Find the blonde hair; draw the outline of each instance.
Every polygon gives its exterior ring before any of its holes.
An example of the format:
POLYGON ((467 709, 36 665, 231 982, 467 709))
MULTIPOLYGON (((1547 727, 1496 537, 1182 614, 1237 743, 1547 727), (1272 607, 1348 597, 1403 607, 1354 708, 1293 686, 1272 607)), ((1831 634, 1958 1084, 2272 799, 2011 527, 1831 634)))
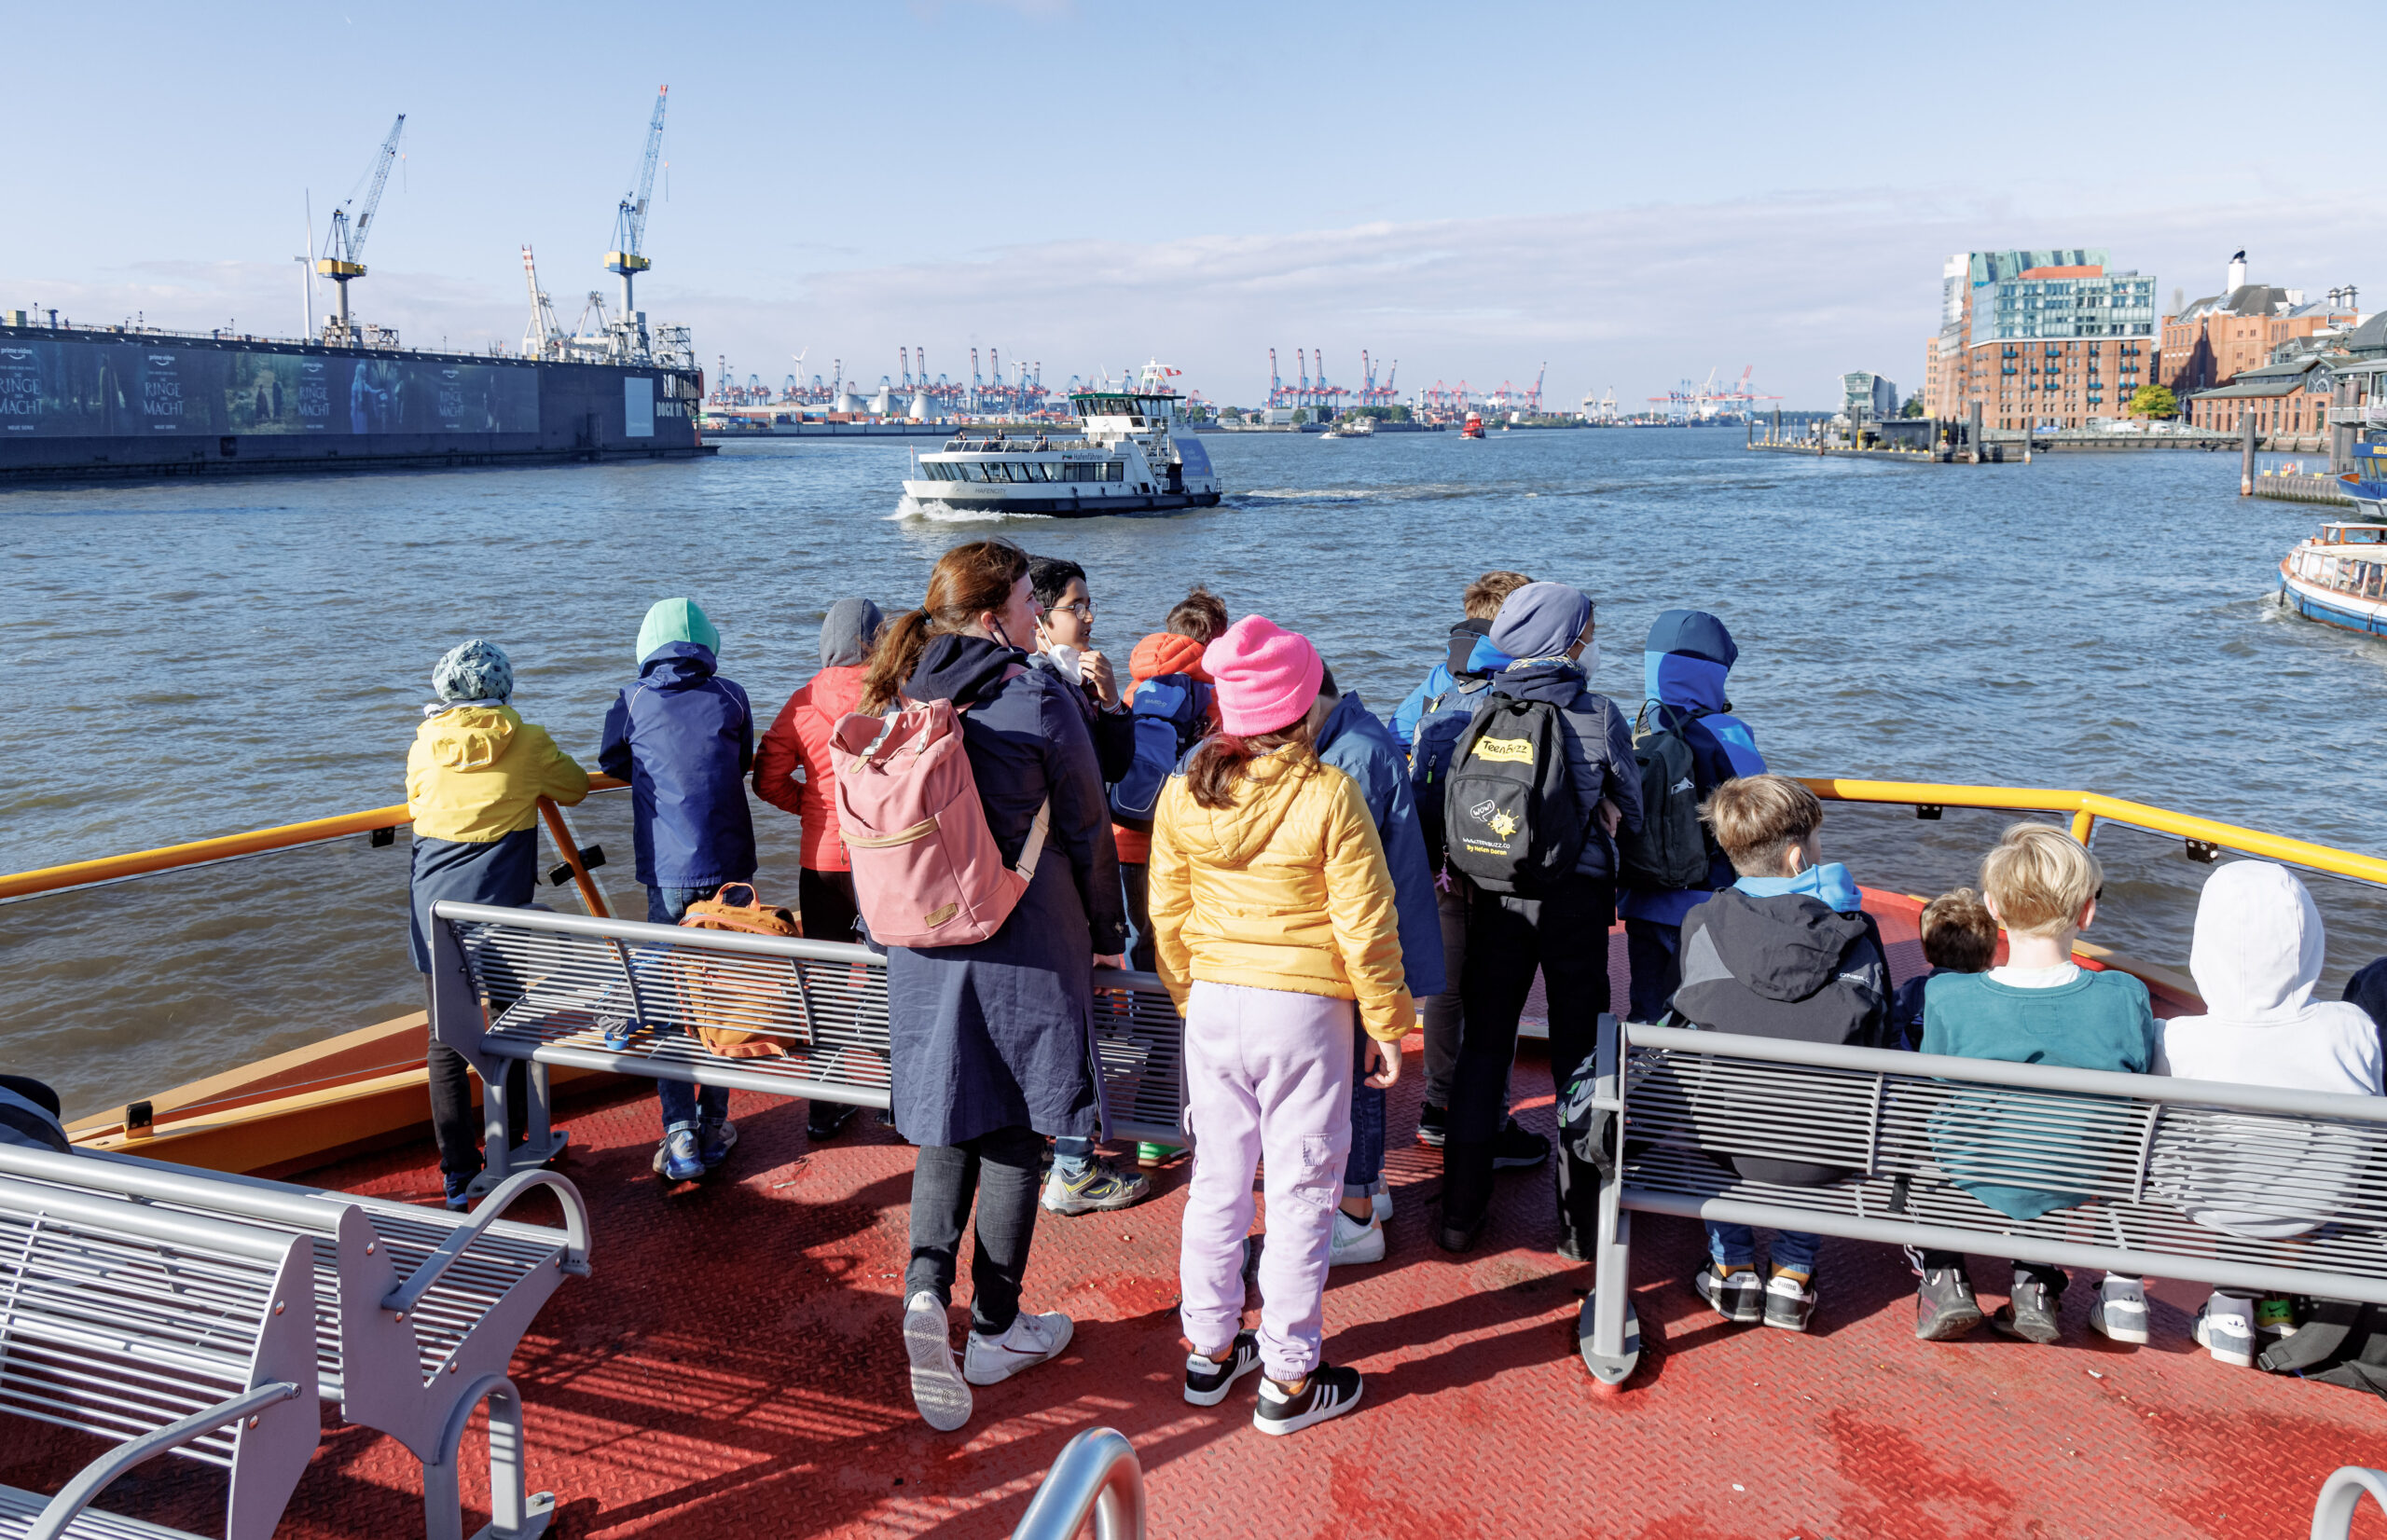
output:
POLYGON ((1932 901, 1921 912, 1919 929, 1924 958, 1933 966, 1968 973, 1987 971, 1993 964, 1999 927, 1974 888, 1961 887, 1932 901))
POLYGON ((1466 587, 1463 593, 1463 611, 1469 619, 1486 621, 1496 619, 1502 604, 1511 594, 1534 581, 1525 574, 1507 570, 1495 570, 1482 574, 1466 587))
POLYGON ((2103 890, 2104 872, 2096 856, 2066 832, 2047 824, 2027 821, 2011 825, 1981 863, 1981 887, 2009 935, 2049 936, 2076 922, 2084 909, 2103 890))
POLYGON ((1717 788, 1703 805, 1700 814, 1739 874, 1745 876, 1776 875, 1783 854, 1792 843, 1809 838, 1820 828, 1825 813, 1817 796, 1799 780, 1770 774, 1731 779, 1717 788))

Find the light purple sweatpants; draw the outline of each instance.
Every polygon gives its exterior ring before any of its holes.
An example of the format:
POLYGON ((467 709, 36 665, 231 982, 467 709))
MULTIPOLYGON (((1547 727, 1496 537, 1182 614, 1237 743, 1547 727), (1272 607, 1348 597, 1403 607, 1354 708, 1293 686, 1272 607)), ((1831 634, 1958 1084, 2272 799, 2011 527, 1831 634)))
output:
POLYGON ((1195 1136, 1193 1176, 1180 1231, 1181 1324, 1195 1351, 1213 1355, 1231 1344, 1240 1326, 1244 1300, 1244 1243, 1253 1217, 1252 1183, 1257 1162, 1265 1157, 1266 1238, 1258 1274, 1263 1303, 1258 1339, 1264 1372, 1281 1383, 1302 1379, 1319 1362, 1323 1290, 1349 1143, 1354 1007, 1350 1000, 1195 980, 1190 992, 1184 1037, 1189 1126, 1195 1136))

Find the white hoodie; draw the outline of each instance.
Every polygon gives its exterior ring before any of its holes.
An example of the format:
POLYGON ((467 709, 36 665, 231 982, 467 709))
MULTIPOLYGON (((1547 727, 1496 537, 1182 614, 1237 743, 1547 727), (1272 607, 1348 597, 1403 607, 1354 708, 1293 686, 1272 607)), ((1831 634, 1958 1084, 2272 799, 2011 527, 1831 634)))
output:
MULTIPOLYGON (((2382 1062, 2379 1028, 2357 1005, 2312 1000, 2325 957, 2325 932, 2317 907, 2300 881, 2281 865, 2250 859, 2223 866, 2208 879, 2200 900, 2189 967, 2209 1013, 2159 1022, 2157 1075, 2347 1094, 2381 1094, 2382 1062)), ((2241 1235, 2276 1238, 2310 1231, 2344 1192, 2371 1141, 2365 1130, 2250 1114, 2219 1114, 2182 1108, 2167 1121, 2156 1162, 2158 1184, 2201 1225, 2241 1235)))

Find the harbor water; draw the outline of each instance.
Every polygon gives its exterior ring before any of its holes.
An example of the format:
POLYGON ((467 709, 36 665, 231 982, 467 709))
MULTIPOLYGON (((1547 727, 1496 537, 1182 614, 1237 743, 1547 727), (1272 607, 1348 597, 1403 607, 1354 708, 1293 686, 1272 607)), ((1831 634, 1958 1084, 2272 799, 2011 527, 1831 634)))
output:
MULTIPOLYGON (((1692 605, 1724 616, 1743 648, 1731 694, 1774 768, 1796 774, 2089 789, 2362 851, 2387 851, 2387 816, 2368 784, 2387 646, 2286 616, 2273 605, 2279 557, 2326 512, 2236 496, 2235 461, 2201 454, 2044 456, 2034 466, 1944 467, 1747 454, 1738 429, 1388 435, 1351 442, 1277 433, 1206 437, 1229 493, 1220 508, 1167 517, 977 522, 893 516, 912 450, 901 444, 734 442, 708 461, 0 492, 12 700, 0 720, 0 862, 11 872, 396 803, 435 658, 472 635, 501 641, 516 661, 518 708, 589 764, 614 693, 635 676, 634 636, 653 599, 693 596, 720 625, 724 673, 746 686, 763 723, 815 667, 821 613, 840 596, 917 603, 933 557, 956 540, 996 531, 1089 570, 1098 639, 1118 664, 1193 581, 1314 636, 1341 682, 1385 714, 1439 656, 1465 580, 1492 566, 1576 584, 1595 597, 1602 657, 1593 682, 1628 706, 1639 696, 1641 635, 1658 610, 1692 605)), ((420 1007, 421 984, 406 959, 404 832, 391 847, 366 839, 0 905, 10 1069, 49 1078, 81 1113, 420 1007)), ((1867 884, 1928 894, 1966 880, 2005 816, 1834 807, 1823 839, 1867 884)), ((2102 828, 2109 884, 2094 942, 2184 967, 2201 866, 2174 841, 2102 828)), ((2365 888, 2312 877, 2332 929, 2327 990, 2387 945, 2387 908, 2365 888)), ((601 873, 619 910, 635 913, 624 798, 595 797, 578 820, 613 858, 601 873)), ((794 820, 757 803, 766 895, 793 898, 794 820)))

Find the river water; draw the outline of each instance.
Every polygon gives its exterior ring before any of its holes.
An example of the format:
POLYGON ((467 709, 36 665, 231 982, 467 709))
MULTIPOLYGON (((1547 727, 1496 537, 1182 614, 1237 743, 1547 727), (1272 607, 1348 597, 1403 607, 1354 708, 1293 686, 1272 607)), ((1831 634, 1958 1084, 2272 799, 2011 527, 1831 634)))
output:
MULTIPOLYGON (((653 599, 694 596, 724 633, 723 665, 766 718, 816 665, 821 615, 842 595, 916 603, 940 550, 992 529, 1088 568, 1100 639, 1119 661, 1193 581, 1314 636, 1343 682, 1385 713, 1441 653, 1465 580, 1493 566, 1577 584, 1595 597, 1604 657, 1594 684, 1627 699, 1638 693, 1640 637, 1659 609, 1695 605, 1724 616, 1743 648, 1732 694, 1774 767, 1793 773, 2090 789, 2359 850, 2387 850, 2387 816, 2368 782, 2387 646, 2282 615, 2270 603, 2280 555, 2316 524, 2318 509, 2236 497, 2235 458, 2195 452, 2049 455, 2032 466, 1927 467, 1747 452, 1738 429, 1376 436, 1207 435, 1229 495, 1221 507, 1174 517, 967 522, 892 516, 911 450, 896 444, 735 443, 706 462, 0 491, 1 634, 14 668, 0 726, 0 869, 19 870, 401 802, 403 761, 437 655, 473 634, 500 640, 516 661, 518 708, 586 762, 653 599)), ((339 845, 0 906, 9 1068, 48 1076, 87 1111, 420 1006, 420 983, 405 958, 405 837, 393 848, 339 845)), ((1836 809, 1825 837, 1867 883, 1928 893, 1966 880, 2002 816, 1836 809)), ((2097 843, 2114 875, 2094 939, 2158 962, 2184 963, 2198 882, 2178 844, 2107 829, 2097 843)), ((2315 879, 2332 926, 2330 980, 2387 949, 2387 911, 2365 890, 2315 879)), ((620 796, 595 798, 580 821, 614 857, 601 875, 628 907, 627 810, 620 796)), ((758 803, 766 890, 793 890, 794 820, 758 803)))

